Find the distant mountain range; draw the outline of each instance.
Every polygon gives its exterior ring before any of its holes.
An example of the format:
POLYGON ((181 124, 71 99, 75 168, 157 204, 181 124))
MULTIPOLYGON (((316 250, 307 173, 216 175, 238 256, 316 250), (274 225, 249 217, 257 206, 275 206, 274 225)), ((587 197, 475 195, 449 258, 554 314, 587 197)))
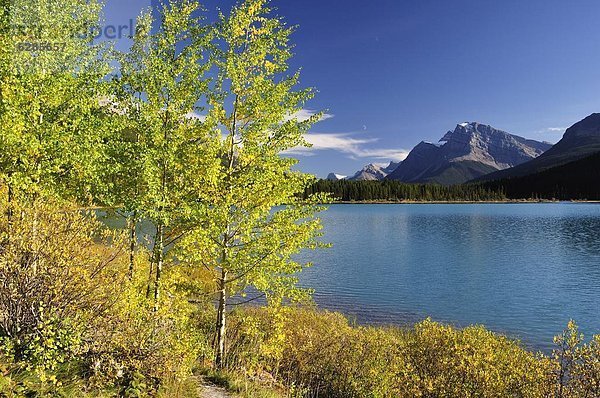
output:
POLYGON ((493 173, 479 178, 475 182, 483 183, 486 188, 501 190, 510 198, 539 198, 568 200, 577 199, 600 200, 600 113, 596 113, 589 116, 567 129, 562 139, 549 150, 537 158, 513 168, 493 173))
MULTIPOLYGON (((437 144, 423 141, 414 148, 403 162, 397 163, 392 162, 385 167, 369 164, 347 180, 377 180, 388 179, 411 183, 435 183, 445 185, 460 184, 491 173, 519 165, 537 157, 553 146, 548 143, 530 140, 475 122, 466 122, 457 125, 453 131, 448 131, 437 144)), ((341 179, 332 173, 327 179, 341 179)))
POLYGON ((327 177, 326 178, 327 180, 336 181, 345 179, 348 177, 343 175, 334 173, 329 173, 327 177))
POLYGON ((421 142, 412 150, 404 161, 399 163, 391 162, 387 167, 369 164, 350 178, 332 174, 328 179, 367 180, 395 180, 407 183, 433 183, 448 185, 466 183, 479 184, 488 192, 497 192, 514 199, 538 198, 568 200, 600 200, 600 113, 594 113, 568 128, 560 141, 553 146, 548 143, 525 139, 477 122, 461 123, 443 137, 438 144, 421 142))
POLYGON ((365 181, 382 180, 386 177, 396 169, 400 163, 391 161, 387 166, 385 166, 374 164, 369 164, 364 167, 360 170, 356 172, 353 176, 349 177, 333 173, 330 173, 326 179, 335 181, 344 179, 354 181, 365 181))
POLYGON ((590 156, 528 175, 484 182, 483 186, 490 190, 503 193, 507 198, 516 199, 526 199, 531 198, 565 200, 600 200, 600 151, 590 156))

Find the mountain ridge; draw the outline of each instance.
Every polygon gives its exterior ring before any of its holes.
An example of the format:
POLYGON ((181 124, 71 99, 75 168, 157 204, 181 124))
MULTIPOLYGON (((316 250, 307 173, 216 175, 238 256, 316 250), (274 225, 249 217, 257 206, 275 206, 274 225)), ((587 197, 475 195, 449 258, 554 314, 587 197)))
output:
POLYGON ((593 154, 568 163, 546 169, 536 173, 523 176, 483 182, 483 187, 497 192, 501 192, 511 199, 530 199, 567 200, 600 200, 600 187, 598 183, 600 179, 600 151, 593 154))
POLYGON ((464 122, 457 125, 453 131, 449 131, 439 140, 444 144, 435 144, 424 141, 420 143, 411 151, 406 159, 390 174, 385 178, 411 183, 436 183, 444 185, 460 184, 487 174, 523 163, 540 155, 550 148, 551 144, 528 139, 505 132, 488 125, 477 122, 464 122))
POLYGON ((366 181, 382 180, 388 175, 396 169, 401 162, 390 161, 390 163, 386 166, 379 165, 372 163, 365 165, 361 170, 357 171, 354 175, 350 176, 344 176, 339 174, 333 173, 329 173, 326 179, 334 181, 344 179, 352 181, 359 181, 368 180, 366 181))
POLYGON ((512 168, 488 174, 474 179, 474 182, 498 180, 503 179, 520 177, 541 172, 545 170, 572 162, 600 152, 600 113, 594 113, 574 124, 566 130, 561 140, 550 149, 540 156, 525 163, 516 166, 512 168))

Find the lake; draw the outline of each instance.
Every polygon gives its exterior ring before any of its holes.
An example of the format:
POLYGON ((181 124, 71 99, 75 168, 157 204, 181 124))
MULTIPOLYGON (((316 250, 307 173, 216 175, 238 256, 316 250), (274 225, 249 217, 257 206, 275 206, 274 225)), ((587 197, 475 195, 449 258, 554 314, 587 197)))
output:
POLYGON ((547 350, 551 348, 553 336, 561 332, 571 318, 576 320, 587 337, 600 331, 600 204, 550 203, 540 204, 335 204, 322 214, 325 235, 324 240, 333 244, 332 248, 303 254, 301 259, 313 261, 314 266, 302 273, 301 284, 315 289, 315 301, 322 307, 340 311, 354 318, 360 323, 389 324, 410 324, 428 317, 460 326, 482 324, 490 329, 521 339, 529 348, 547 350))

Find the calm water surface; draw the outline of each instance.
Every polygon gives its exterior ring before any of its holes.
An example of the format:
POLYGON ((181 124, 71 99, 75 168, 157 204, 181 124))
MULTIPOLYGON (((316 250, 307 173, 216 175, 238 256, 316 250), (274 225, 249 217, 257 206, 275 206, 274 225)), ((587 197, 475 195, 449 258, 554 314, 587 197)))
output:
POLYGON ((548 350, 554 335, 560 332, 571 318, 576 320, 585 334, 600 333, 600 204, 505 204, 445 205, 441 204, 407 205, 333 205, 322 214, 326 241, 333 243, 333 248, 304 254, 303 258, 316 264, 302 274, 302 283, 315 289, 315 300, 322 307, 338 310, 355 317, 360 322, 406 324, 428 317, 457 325, 482 324, 493 330, 519 338, 532 348, 548 350))

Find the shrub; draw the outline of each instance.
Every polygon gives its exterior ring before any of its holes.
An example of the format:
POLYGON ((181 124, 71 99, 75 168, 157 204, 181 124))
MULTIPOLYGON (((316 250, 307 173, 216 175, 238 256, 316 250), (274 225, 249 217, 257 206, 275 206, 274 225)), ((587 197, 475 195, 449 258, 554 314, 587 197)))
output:
POLYGON ((10 221, 4 217, 0 223, 0 337, 5 355, 10 355, 17 362, 26 363, 28 368, 53 371, 59 365, 76 358, 82 349, 83 336, 115 303, 121 283, 120 243, 117 236, 102 228, 100 224, 91 217, 76 211, 63 210, 59 211, 46 204, 35 204, 25 208, 12 207, 14 215, 10 221))
POLYGON ((110 386, 134 396, 133 392, 144 388, 150 391, 156 391, 164 384, 182 382, 191 376, 192 370, 198 359, 203 353, 210 349, 207 337, 196 326, 195 318, 197 309, 187 302, 186 298, 172 293, 167 287, 165 297, 159 309, 155 312, 153 299, 147 299, 143 292, 144 284, 131 283, 127 292, 110 314, 104 318, 102 325, 91 335, 92 343, 86 359, 91 384, 100 387, 110 386))
MULTIPOLYGON (((37 204, 30 208, 18 208, 9 222, 7 218, 0 219, 0 396, 182 396, 191 394, 197 383, 191 376, 194 366, 209 366, 213 355, 214 307, 210 300, 210 278, 171 259, 165 263, 160 306, 146 295, 149 255, 144 247, 136 251, 134 279, 128 279, 128 262, 119 236, 108 231, 91 215, 37 204)), ((289 396, 354 397, 532 397, 580 398, 600 396, 600 335, 586 343, 573 321, 555 340, 557 346, 551 357, 526 351, 517 341, 476 326, 461 329, 427 320, 408 328, 355 326, 340 314, 308 308, 274 306, 237 308, 229 319, 225 375, 231 388, 248 395, 277 394, 285 388, 289 396)))
POLYGON ((189 377, 200 353, 209 350, 208 340, 195 325, 198 308, 188 302, 186 292, 179 291, 181 278, 174 267, 165 271, 164 285, 165 293, 158 311, 154 311, 154 302, 145 295, 149 259, 143 249, 136 254, 137 279, 130 281, 128 277, 128 258, 120 235, 110 231, 90 213, 58 208, 48 204, 35 204, 27 208, 19 208, 13 203, 13 218, 0 218, 0 365, 4 367, 0 381, 1 395, 20 391, 41 394, 59 393, 67 388, 82 394, 86 391, 112 391, 123 396, 143 396, 156 391, 163 385, 175 385, 189 377))
MULTIPOLYGON (((297 309, 290 312, 284 327, 285 337, 281 358, 273 359, 263 355, 260 362, 287 385, 309 391, 309 396, 343 397, 549 397, 553 386, 547 381, 553 365, 549 359, 526 351, 518 342, 496 334, 478 326, 460 329, 426 320, 408 329, 394 327, 384 328, 351 326, 341 314, 303 309, 297 309)), ((239 352, 247 352, 251 349, 260 356, 259 334, 241 333, 233 337, 232 347, 239 352)), ((254 329, 248 325, 266 325, 269 317, 265 311, 253 309, 237 320, 243 324, 237 331, 254 329)), ((262 326, 263 338, 270 332, 262 326)))
POLYGON ((580 334, 577 325, 571 320, 566 328, 561 335, 556 336, 554 340, 557 347, 553 352, 554 365, 552 381, 554 387, 555 397, 559 398, 582 397, 600 397, 600 335, 594 336, 589 343, 585 344, 583 334, 580 334))

